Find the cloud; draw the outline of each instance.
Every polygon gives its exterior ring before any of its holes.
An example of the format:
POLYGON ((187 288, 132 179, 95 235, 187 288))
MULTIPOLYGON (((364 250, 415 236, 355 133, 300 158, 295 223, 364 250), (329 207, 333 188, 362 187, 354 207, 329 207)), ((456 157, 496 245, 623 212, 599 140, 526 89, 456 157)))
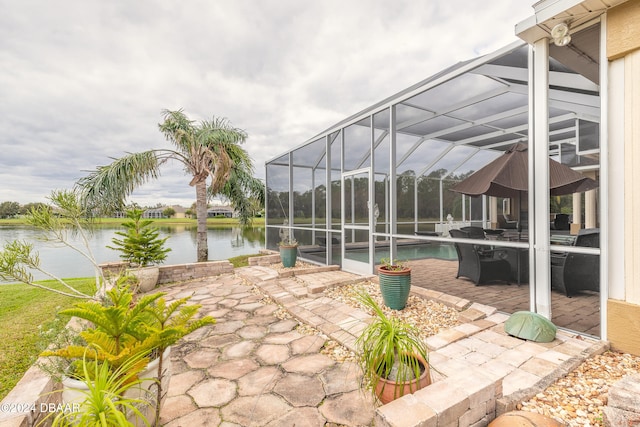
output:
MULTIPOLYGON (((254 160, 256 176, 264 177, 264 162, 289 149, 295 147, 342 119, 457 62, 495 50, 515 40, 514 25, 533 13, 528 4, 513 0, 479 3, 457 0, 423 2, 374 0, 305 2, 293 0, 236 0, 232 2, 191 1, 184 3, 166 1, 108 2, 72 0, 57 2, 0 0, 3 12, 0 18, 0 86, 3 90, 0 105, 0 201, 42 202, 52 189, 72 187, 75 180, 123 153, 170 146, 158 130, 162 110, 183 108, 192 119, 201 120, 221 115, 250 134, 245 147, 254 160)), ((192 204, 194 193, 178 164, 164 170, 161 180, 145 185, 132 198, 140 204, 171 203, 192 204)))

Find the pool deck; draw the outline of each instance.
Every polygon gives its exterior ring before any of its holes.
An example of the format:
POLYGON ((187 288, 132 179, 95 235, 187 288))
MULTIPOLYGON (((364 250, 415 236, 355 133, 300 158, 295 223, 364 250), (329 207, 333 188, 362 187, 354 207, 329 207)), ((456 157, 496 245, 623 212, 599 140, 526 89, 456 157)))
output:
POLYGON ((366 313, 325 296, 323 292, 325 288, 376 278, 358 276, 346 272, 308 269, 281 272, 267 266, 253 266, 236 269, 234 273, 163 287, 172 299, 193 294, 192 301, 202 304, 204 312, 217 318, 216 325, 200 329, 175 346, 172 353, 173 373, 161 421, 165 427, 232 426, 293 426, 446 425, 444 419, 460 420, 461 425, 486 425, 497 412, 508 410, 513 403, 528 398, 579 365, 585 358, 605 351, 606 343, 561 330, 552 343, 542 344, 520 340, 503 333, 503 322, 508 318, 495 307, 423 287, 437 276, 450 277, 450 262, 443 261, 442 272, 432 263, 423 270, 417 265, 414 271, 414 291, 421 297, 439 300, 460 310, 461 325, 429 338, 430 360, 440 373, 433 375, 440 392, 408 396, 395 403, 378 407, 359 389, 360 377, 357 366, 350 362, 339 362, 320 352, 328 338, 353 350, 356 337, 364 327, 369 317, 366 313), (480 410, 471 403, 478 395, 469 395, 469 375, 479 373, 500 387, 490 388, 497 398, 490 397, 480 410), (298 329, 299 324, 314 327, 318 334, 310 334, 298 329), (462 395, 464 399, 453 407, 447 405, 462 395), (430 416, 434 423, 420 424, 430 416))
MULTIPOLYGON (((512 314, 517 311, 530 310, 529 303, 530 295, 529 285, 525 283, 519 285, 496 282, 477 286, 469 280, 464 278, 456 279, 458 260, 450 261, 435 259, 424 259, 407 262, 412 268, 412 285, 457 296, 478 303, 495 307, 500 312, 512 314)), ((551 304, 552 312, 552 321, 556 326, 596 337, 600 337, 600 297, 597 292, 585 291, 570 297, 560 292, 552 290, 551 304)))

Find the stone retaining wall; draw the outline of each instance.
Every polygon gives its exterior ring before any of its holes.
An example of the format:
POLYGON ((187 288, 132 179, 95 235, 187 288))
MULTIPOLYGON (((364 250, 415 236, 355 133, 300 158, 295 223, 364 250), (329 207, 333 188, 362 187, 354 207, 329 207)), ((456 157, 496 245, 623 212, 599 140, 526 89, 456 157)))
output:
POLYGON ((502 379, 493 375, 485 370, 475 369, 469 369, 457 375, 448 377, 412 394, 404 396, 378 408, 376 413, 375 422, 376 427, 396 427, 405 426, 438 427, 461 426, 484 427, 496 417, 496 402, 502 395, 502 379))
POLYGON ((165 266, 160 266, 160 275, 158 280, 158 284, 165 284, 169 283, 187 281, 200 278, 215 276, 228 273, 233 273, 234 269, 232 264, 226 260, 220 261, 213 261, 197 263, 184 264, 165 266))
POLYGON ((44 423, 38 424, 45 418, 61 403, 61 393, 56 391, 59 386, 50 376, 34 365, 29 369, 18 383, 0 403, 0 427, 49 427, 51 424, 51 417, 44 423))
POLYGON ((625 376, 610 388, 608 395, 608 406, 604 408, 603 421, 605 427, 623 427, 636 426, 640 425, 640 374, 625 376))
POLYGON ((277 263, 281 262, 280 255, 276 253, 264 254, 266 255, 253 257, 248 258, 248 265, 253 266, 257 265, 260 266, 266 266, 277 263))
MULTIPOLYGON (((227 260, 213 261, 195 263, 181 264, 162 266, 158 266, 160 272, 158 282, 159 285, 176 282, 187 281, 200 278, 216 276, 221 274, 230 273, 234 271, 233 265, 227 260)), ((128 268, 129 264, 125 262, 111 262, 100 264, 100 265, 106 277, 122 274, 128 268)))

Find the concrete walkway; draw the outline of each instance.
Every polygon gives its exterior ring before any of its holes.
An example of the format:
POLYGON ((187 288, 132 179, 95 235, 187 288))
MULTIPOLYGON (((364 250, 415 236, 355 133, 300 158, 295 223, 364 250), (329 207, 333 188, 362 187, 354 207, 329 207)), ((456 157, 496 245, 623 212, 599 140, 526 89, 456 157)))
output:
MULTIPOLYGON (((360 390, 358 368, 351 362, 337 362, 320 352, 327 336, 353 350, 355 338, 364 327, 368 314, 324 296, 322 292, 326 287, 366 279, 341 271, 300 270, 295 277, 283 277, 274 269, 264 266, 238 268, 234 273, 163 288, 173 299, 193 294, 192 301, 203 305, 203 311, 217 318, 217 324, 197 331, 175 347, 172 352, 173 374, 161 421, 166 427, 231 426, 361 426, 386 425, 395 418, 406 420, 411 408, 390 404, 379 408, 360 390), (300 322, 323 332, 321 336, 306 334, 295 330, 300 322), (282 308, 294 316, 296 320, 280 315, 282 308), (260 293, 251 290, 254 284, 260 293)), ((465 373, 475 370, 501 380, 500 399, 483 408, 484 412, 459 404, 453 409, 432 410, 434 417, 471 420, 466 425, 485 425, 497 409, 505 411, 514 402, 531 396, 577 366, 587 357, 605 350, 605 343, 563 332, 552 343, 539 344, 510 337, 501 330, 507 316, 497 313, 496 309, 434 291, 416 288, 417 293, 424 298, 435 299, 459 309, 462 325, 429 338, 430 360, 441 373, 435 381, 448 377, 442 383, 464 380, 465 373)), ((446 402, 430 402, 432 408, 447 408, 446 402)), ((423 402, 422 407, 421 418, 429 415, 423 402)), ((446 393, 429 399, 449 399, 446 393)))

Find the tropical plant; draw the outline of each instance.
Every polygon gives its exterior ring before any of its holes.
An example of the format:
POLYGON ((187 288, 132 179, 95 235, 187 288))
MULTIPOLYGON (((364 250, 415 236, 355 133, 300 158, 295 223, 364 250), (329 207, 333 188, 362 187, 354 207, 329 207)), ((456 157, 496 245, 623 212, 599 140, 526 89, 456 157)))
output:
POLYGON ((296 246, 298 245, 298 241, 294 238, 292 237, 286 236, 279 242, 279 246, 288 246, 288 247, 292 246, 296 246))
POLYGON ((113 246, 106 246, 109 248, 121 252, 120 257, 136 266, 143 267, 162 263, 166 258, 170 248, 165 248, 164 245, 168 237, 160 238, 158 229, 152 226, 152 220, 142 218, 144 211, 140 209, 131 209, 126 211, 126 215, 129 220, 122 223, 127 231, 116 231, 115 234, 122 237, 122 239, 112 238, 113 246))
POLYGON ((163 113, 164 121, 158 125, 160 130, 177 149, 155 149, 137 153, 130 153, 106 166, 100 166, 77 183, 83 191, 84 203, 88 206, 107 210, 121 208, 125 198, 129 196, 133 190, 151 179, 159 176, 161 165, 169 160, 176 160, 184 166, 186 171, 191 177, 190 185, 195 186, 196 194, 197 238, 197 262, 208 261, 207 232, 207 200, 216 195, 224 195, 232 202, 242 224, 250 223, 252 211, 251 197, 264 201, 264 187, 262 182, 253 176, 253 165, 248 153, 239 145, 247 139, 246 131, 234 127, 225 119, 217 118, 197 124, 186 116, 182 110, 174 111, 165 110, 163 113), (207 180, 210 176, 212 180, 207 189, 207 180))
POLYGON ((92 224, 87 211, 80 202, 79 195, 71 190, 52 191, 50 196, 51 206, 39 205, 32 209, 26 219, 27 224, 35 227, 41 231, 40 239, 70 248, 81 255, 92 264, 95 274, 95 287, 91 293, 82 292, 68 283, 63 279, 41 268, 39 254, 33 250, 33 244, 23 241, 17 240, 5 243, 3 249, 0 253, 0 280, 7 281, 15 281, 71 297, 87 299, 92 299, 103 293, 104 279, 102 271, 93 255, 89 244, 90 232, 92 224), (38 271, 62 285, 62 289, 58 289, 34 282, 32 270, 38 271), (81 243, 74 243, 77 239, 81 243))
POLYGON ((88 360, 88 348, 82 358, 81 373, 77 376, 87 387, 85 391, 80 390, 84 397, 82 401, 69 404, 64 411, 50 414, 56 414, 51 427, 66 427, 77 426, 86 427, 93 426, 97 427, 130 426, 134 425, 129 419, 128 415, 135 417, 136 421, 141 421, 147 426, 151 425, 139 408, 150 404, 145 399, 126 397, 127 391, 143 383, 137 376, 140 372, 139 360, 144 356, 139 354, 128 359, 126 363, 114 370, 106 361, 100 362, 96 360, 92 362, 88 360))
MULTIPOLYGON (((161 350, 175 343, 182 337, 201 327, 215 323, 213 317, 207 316, 200 319, 193 319, 201 305, 185 305, 189 299, 188 297, 177 300, 167 306, 163 293, 144 295, 134 302, 134 295, 128 286, 116 286, 106 292, 106 304, 95 301, 83 301, 76 303, 75 307, 63 310, 59 314, 73 316, 89 322, 92 326, 79 333, 87 345, 71 345, 65 348, 44 351, 41 356, 55 356, 64 358, 75 363, 79 362, 89 346, 88 355, 100 361, 107 361, 112 367, 117 368, 126 362, 131 356, 139 354, 149 354, 154 350, 161 350)), ((148 363, 148 357, 141 360, 142 365, 148 363)))
MULTIPOLYGON (((401 385, 408 385, 411 393, 417 390, 420 386, 416 379, 420 378, 424 371, 429 369, 429 366, 421 366, 420 358, 428 364, 428 348, 420 336, 417 328, 397 317, 387 316, 375 300, 366 291, 361 291, 357 296, 359 303, 373 312, 374 318, 362 332, 356 341, 359 361, 363 372, 363 384, 378 398, 381 391, 379 385, 383 384, 382 380, 387 379, 401 385)), ((402 396, 404 390, 401 386, 393 390, 393 398, 402 396)))
MULTIPOLYGON (((136 302, 133 293, 127 285, 120 287, 118 283, 106 293, 106 303, 102 304, 95 301, 84 301, 76 303, 75 307, 61 311, 60 314, 73 316, 89 322, 91 326, 80 333, 86 344, 82 345, 73 344, 63 348, 47 350, 40 355, 61 358, 68 361, 72 368, 65 374, 73 376, 84 362, 85 355, 98 362, 107 362, 112 369, 118 369, 123 366, 130 366, 131 357, 138 361, 134 367, 138 371, 144 370, 151 358, 159 358, 156 404, 156 416, 159 417, 159 403, 163 394, 161 378, 164 374, 163 359, 164 350, 188 334, 202 327, 214 324, 216 320, 210 316, 195 318, 201 306, 196 304, 187 306, 190 297, 182 298, 169 303, 164 299, 164 292, 141 296, 136 302)), ((90 374, 94 368, 90 366, 90 374)))
POLYGON ((397 261, 393 261, 389 258, 383 258, 381 259, 380 260, 380 269, 388 271, 402 271, 408 268, 405 262, 396 260, 397 261))

